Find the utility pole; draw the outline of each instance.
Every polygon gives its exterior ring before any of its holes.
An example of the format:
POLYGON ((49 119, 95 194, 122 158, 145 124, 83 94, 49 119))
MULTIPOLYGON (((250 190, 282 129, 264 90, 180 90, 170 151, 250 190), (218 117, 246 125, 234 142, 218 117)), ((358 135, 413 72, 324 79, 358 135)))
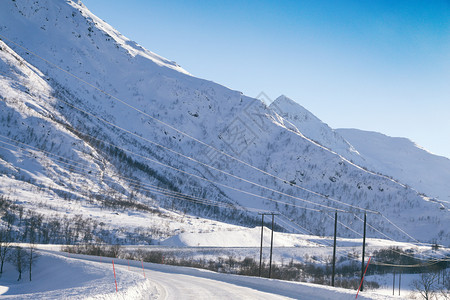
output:
POLYGON ((332 270, 332 279, 331 284, 334 288, 335 284, 335 272, 336 254, 336 244, 337 226, 337 210, 335 213, 334 236, 333 253, 332 270))
POLYGON ((393 271, 393 295, 392 293, 393 297, 395 293, 395 268, 393 271))
POLYGON ((263 236, 264 220, 264 214, 262 214, 262 218, 261 231, 261 238, 260 251, 260 255, 259 272, 259 277, 261 277, 262 261, 262 252, 263 240, 263 236))
POLYGON ((364 214, 364 223, 363 236, 363 240, 362 257, 362 261, 361 278, 361 287, 360 291, 363 291, 363 287, 364 269, 365 249, 366 231, 366 211, 364 214))
POLYGON ((273 241, 274 221, 274 216, 278 214, 274 213, 258 213, 263 216, 262 217, 261 239, 260 254, 260 260, 259 273, 259 277, 261 277, 262 271, 262 255, 263 237, 264 217, 264 215, 271 215, 272 217, 272 225, 271 242, 270 253, 269 272, 269 279, 271 276, 272 259, 273 241))
POLYGON ((401 287, 401 278, 402 272, 400 272, 399 275, 399 294, 398 294, 400 297, 401 287))
POLYGON ((271 278, 272 259, 273 240, 274 224, 274 215, 272 212, 272 224, 271 241, 270 254, 269 271, 269 278, 271 278))

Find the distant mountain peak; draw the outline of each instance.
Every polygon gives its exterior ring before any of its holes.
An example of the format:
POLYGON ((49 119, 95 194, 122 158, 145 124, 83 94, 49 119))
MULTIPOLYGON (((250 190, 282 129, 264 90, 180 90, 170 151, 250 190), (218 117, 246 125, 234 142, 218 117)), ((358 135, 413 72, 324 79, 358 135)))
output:
MULTIPOLYGON (((314 115, 310 112, 300 104, 292 99, 284 95, 281 95, 275 99, 271 104, 271 108, 276 109, 285 108, 289 108, 294 109, 293 113, 300 112, 304 112, 309 114, 313 116, 314 115)), ((288 111, 280 111, 283 113, 288 113, 288 111)))

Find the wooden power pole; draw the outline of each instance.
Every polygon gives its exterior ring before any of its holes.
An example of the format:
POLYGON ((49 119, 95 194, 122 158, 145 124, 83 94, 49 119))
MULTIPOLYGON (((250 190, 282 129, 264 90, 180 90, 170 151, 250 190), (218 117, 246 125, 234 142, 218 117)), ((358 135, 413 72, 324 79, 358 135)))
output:
POLYGON ((272 212, 271 216, 272 214, 272 223, 271 242, 270 252, 269 269, 269 278, 271 278, 272 261, 272 256, 273 244, 273 240, 274 224, 274 215, 272 212))
POLYGON ((262 261, 262 252, 263 240, 263 236, 264 220, 264 214, 260 214, 262 215, 261 234, 261 238, 260 249, 260 255, 259 272, 259 277, 261 277, 262 261))
POLYGON ((336 254, 336 244, 337 226, 337 210, 335 213, 334 236, 333 253, 332 270, 332 279, 331 284, 334 288, 335 284, 335 272, 336 254))
POLYGON ((366 231, 366 212, 364 215, 364 223, 363 236, 363 240, 362 257, 362 261, 361 278, 361 286, 360 291, 363 291, 363 286, 364 286, 363 282, 364 274, 364 270, 365 262, 364 264, 365 256, 365 249, 366 231))
POLYGON ((260 258, 259 273, 259 277, 261 277, 262 273, 262 257, 263 237, 264 217, 264 215, 271 215, 272 217, 272 224, 271 243, 270 252, 269 271, 269 278, 271 277, 272 261, 273 241, 274 221, 274 216, 278 214, 274 213, 260 213, 258 214, 262 215, 261 237, 260 252, 260 258))

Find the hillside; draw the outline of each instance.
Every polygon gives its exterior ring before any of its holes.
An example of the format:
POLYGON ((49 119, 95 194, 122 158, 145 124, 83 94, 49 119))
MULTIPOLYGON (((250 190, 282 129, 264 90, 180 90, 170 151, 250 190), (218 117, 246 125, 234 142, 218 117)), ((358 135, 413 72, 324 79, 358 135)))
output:
MULTIPOLYGON (((251 227, 259 223, 256 211, 271 210, 280 212, 315 234, 331 236, 333 220, 330 211, 341 210, 340 221, 350 228, 340 227, 342 236, 356 236, 354 231, 361 232, 363 210, 382 213, 369 214, 370 236, 379 237, 384 235, 403 240, 412 240, 388 221, 392 221, 421 241, 450 242, 448 209, 423 197, 416 191, 386 176, 370 172, 326 145, 313 141, 299 128, 260 101, 212 82, 194 77, 175 63, 150 52, 125 37, 94 15, 79 1, 42 0, 2 1, 0 5, 0 28, 1 142, 0 155, 2 172, 0 191, 7 201, 29 208, 39 206, 42 214, 74 217, 79 214, 97 221, 93 234, 105 239, 105 228, 118 240, 138 238, 141 233, 137 229, 153 215, 151 226, 167 221, 164 231, 148 230, 146 235, 156 239, 173 234, 191 215, 206 218, 205 222, 213 223, 217 220, 251 227)), ((339 140, 339 149, 358 155, 345 140, 339 140)))
POLYGON ((380 133, 365 131, 354 129, 337 129, 336 131, 348 141, 357 148, 359 153, 366 158, 369 163, 385 173, 413 187, 418 191, 423 193, 438 200, 450 201, 450 186, 446 183, 450 182, 450 159, 433 154, 406 138, 390 137, 380 133))

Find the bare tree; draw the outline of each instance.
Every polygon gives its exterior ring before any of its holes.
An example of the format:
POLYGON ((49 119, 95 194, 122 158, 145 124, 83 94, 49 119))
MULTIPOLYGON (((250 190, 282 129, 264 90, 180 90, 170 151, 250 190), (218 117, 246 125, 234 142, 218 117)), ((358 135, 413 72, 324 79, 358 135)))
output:
POLYGON ((436 284, 437 280, 437 273, 422 273, 419 280, 413 280, 412 285, 417 292, 426 300, 430 300, 434 298, 437 292, 435 284, 436 284))
POLYGON ((114 244, 109 247, 109 252, 112 258, 113 257, 118 258, 121 250, 121 248, 120 244, 114 244))
POLYGON ((441 295, 442 299, 450 299, 450 278, 447 274, 447 270, 443 270, 442 273, 442 284, 439 289, 440 297, 441 295), (448 276, 445 276, 446 275, 448 276))
POLYGON ((25 269, 26 269, 27 265, 27 253, 22 247, 18 246, 16 246, 10 254, 9 257, 9 261, 14 265, 16 269, 19 273, 19 277, 18 277, 17 281, 20 281, 22 278, 22 274, 25 269))
POLYGON ((28 261, 29 279, 31 282, 32 278, 32 266, 36 263, 37 259, 39 256, 36 250, 36 244, 30 242, 29 247, 28 256, 27 254, 28 261))
POLYGON ((0 230, 0 275, 3 273, 3 269, 4 263, 8 256, 8 254, 11 248, 11 243, 13 239, 12 232, 12 227, 14 223, 15 219, 15 215, 10 213, 6 213, 4 217, 4 219, 6 222, 6 227, 2 227, 0 230))
POLYGON ((0 274, 4 273, 3 272, 3 268, 5 260, 6 260, 11 249, 11 242, 12 238, 11 234, 11 230, 6 229, 2 228, 1 230, 0 228, 0 274))
POLYGON ((23 207, 21 206, 18 207, 19 217, 19 226, 21 225, 23 217, 24 211, 23 207))
POLYGON ((29 243, 27 259, 28 261, 29 279, 31 282, 32 278, 32 266, 35 264, 38 257, 36 250, 36 242, 37 238, 36 229, 33 224, 29 231, 29 243))

